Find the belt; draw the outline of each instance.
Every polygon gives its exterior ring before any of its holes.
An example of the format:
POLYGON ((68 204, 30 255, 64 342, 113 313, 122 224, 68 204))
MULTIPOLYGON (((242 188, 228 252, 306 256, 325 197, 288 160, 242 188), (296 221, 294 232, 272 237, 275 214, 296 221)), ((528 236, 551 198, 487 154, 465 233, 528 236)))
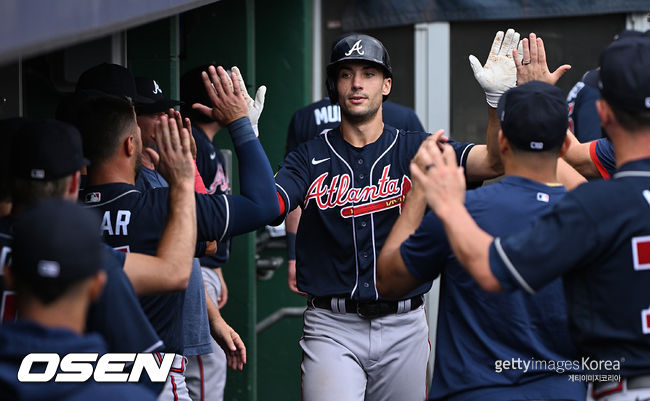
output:
POLYGON ((624 390, 623 382, 625 384, 625 388, 630 390, 646 388, 650 388, 650 373, 645 375, 642 375, 622 378, 621 382, 595 382, 592 386, 592 396, 595 400, 604 396, 620 392, 624 390))
POLYGON ((394 314, 405 313, 416 309, 424 303, 424 298, 422 294, 408 299, 399 301, 388 301, 384 300, 370 301, 358 301, 345 298, 329 297, 311 297, 308 302, 311 306, 332 311, 336 313, 355 313, 363 318, 374 318, 394 314))

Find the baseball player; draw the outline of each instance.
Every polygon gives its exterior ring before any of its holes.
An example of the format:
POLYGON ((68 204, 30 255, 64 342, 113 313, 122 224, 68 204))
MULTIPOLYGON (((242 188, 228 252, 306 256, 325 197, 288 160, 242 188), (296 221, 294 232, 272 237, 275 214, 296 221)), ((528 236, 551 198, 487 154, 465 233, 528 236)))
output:
MULTIPOLYGON (((180 373, 184 376, 188 392, 185 396, 190 397, 190 384, 187 373, 187 367, 191 366, 199 355, 206 355, 212 352, 209 322, 206 304, 206 289, 198 259, 194 258, 192 262, 192 270, 184 296, 183 307, 183 341, 184 347, 183 356, 187 359, 186 370, 180 373)), ((143 146, 149 148, 155 148, 156 129, 161 117, 169 110, 169 118, 177 119, 177 126, 181 126, 182 120, 178 112, 174 112, 169 108, 181 103, 164 97, 162 90, 154 79, 143 77, 135 77, 136 88, 140 96, 151 99, 154 103, 135 104, 138 125, 141 131, 143 146)), ((166 180, 156 171, 155 167, 147 157, 143 157, 141 173, 136 182, 136 188, 145 191, 152 188, 163 188, 168 186, 166 180)), ((199 193, 207 193, 200 176, 195 176, 198 181, 199 193)), ((225 355, 221 349, 217 347, 223 358, 223 366, 225 371, 226 363, 225 355)), ((200 83, 203 88, 203 83, 199 75, 200 83)), ((195 149, 192 156, 196 156, 195 149)), ((180 379, 176 384, 180 384, 180 379)), ((177 390, 177 395, 181 392, 177 390)))
POLYGON ((45 201, 25 211, 14 223, 13 264, 6 269, 5 280, 16 290, 20 311, 20 321, 0 326, 0 397, 4 400, 155 400, 154 395, 141 386, 129 383, 98 383, 92 378, 85 382, 50 382, 41 383, 19 382, 17 375, 24 357, 31 353, 58 353, 62 356, 75 352, 104 354, 109 350, 99 334, 84 334, 86 315, 91 303, 97 300, 107 279, 106 274, 100 266, 104 265, 104 248, 97 234, 98 217, 74 203, 58 199, 45 201))
MULTIPOLYGON (((225 160, 220 150, 213 145, 212 141, 221 127, 218 121, 192 108, 192 104, 210 104, 210 99, 205 89, 201 74, 209 66, 201 66, 190 70, 181 77, 180 86, 181 98, 184 103, 181 109, 183 115, 189 116, 192 122, 192 134, 196 144, 197 154, 196 161, 198 171, 208 194, 230 194, 230 184, 226 171, 225 160)), ((193 400, 222 400, 226 381, 226 358, 221 348, 212 339, 211 352, 189 358, 188 367, 185 374, 190 396, 193 400)), ((230 240, 218 242, 216 255, 200 258, 200 265, 206 292, 213 302, 221 309, 227 300, 227 289, 222 273, 222 266, 227 262, 230 252, 230 240)), ((258 136, 257 123, 263 107, 266 87, 262 86, 258 90, 255 101, 250 98, 238 68, 233 66, 232 70, 239 78, 238 85, 247 102, 249 115, 253 129, 258 136)))
MULTIPOLYGON (((88 162, 83 157, 79 133, 73 126, 57 121, 24 120, 15 135, 12 145, 12 195, 14 201, 12 215, 0 219, 0 243, 3 247, 4 263, 8 264, 11 252, 13 220, 26 206, 48 198, 61 198, 73 201, 77 198, 80 170, 88 162)), ((142 352, 153 351, 161 347, 161 342, 140 308, 129 280, 121 269, 125 262, 123 256, 109 252, 104 266, 108 279, 107 285, 98 301, 92 308, 87 320, 88 330, 100 333, 106 340, 110 350, 116 352, 142 352), (125 319, 128 325, 117 326, 114 321, 125 319)), ((16 316, 16 306, 11 294, 4 293, 3 298, 3 322, 14 320, 16 316)), ((193 227, 186 222, 181 225, 180 230, 193 227)), ((188 247, 180 243, 180 251, 188 247)), ((154 260, 152 264, 157 264, 160 260, 154 260)), ((133 255, 136 260, 140 255, 133 255)))
MULTIPOLYGON (((196 219, 193 205, 194 201, 192 190, 188 191, 184 182, 191 181, 191 166, 184 175, 183 164, 177 162, 180 149, 171 154, 170 138, 158 135, 160 154, 159 169, 168 177, 170 184, 170 213, 155 256, 118 252, 107 246, 104 268, 108 276, 107 284, 98 302, 92 306, 87 320, 88 330, 101 333, 106 340, 111 352, 150 352, 161 348, 162 342, 144 314, 134 293, 141 295, 184 289, 187 285, 190 270, 181 266, 189 266, 195 243, 193 236, 186 234, 196 232, 196 219), (123 320, 122 325, 114 323, 123 320)), ((15 195, 14 213, 18 212, 27 204, 35 202, 45 197, 59 197, 73 201, 77 199, 80 166, 87 162, 81 158, 82 152, 80 135, 72 126, 56 121, 23 121, 13 145, 15 183, 13 183, 15 195)), ((0 219, 0 241, 4 251, 10 251, 13 216, 0 219)), ((3 297, 4 317, 13 319, 16 315, 13 300, 6 292, 3 297)), ((162 386, 158 383, 152 383, 145 376, 143 381, 155 392, 159 392, 162 386)))
MULTIPOLYGON (((286 154, 295 150, 298 145, 316 137, 321 133, 339 126, 341 121, 340 107, 336 101, 332 102, 328 96, 323 99, 302 108, 293 113, 289 126, 286 147, 286 154)), ((407 131, 425 132, 425 130, 415 112, 409 108, 387 100, 382 105, 382 119, 389 125, 407 131)), ((287 215, 285 222, 287 237, 288 261, 288 285, 293 292, 301 293, 296 286, 295 238, 301 214, 301 209, 297 208, 287 215)))
MULTIPOLYGON (((303 210, 296 241, 297 288, 308 294, 308 308, 305 313, 303 335, 300 344, 303 351, 302 372, 302 397, 306 400, 423 400, 426 395, 426 369, 429 351, 426 320, 423 308, 423 294, 429 290, 431 282, 425 283, 398 301, 388 301, 379 297, 375 283, 376 258, 391 227, 399 214, 403 200, 411 185, 407 165, 428 133, 405 133, 382 122, 382 101, 391 93, 392 71, 388 53, 380 41, 367 35, 349 34, 332 47, 331 61, 327 68, 327 85, 329 97, 340 104, 341 126, 299 146, 286 158, 276 176, 282 218, 299 205, 303 210)), ((492 156, 485 146, 450 142, 461 165, 465 166, 470 180, 496 175, 492 156)), ((503 57, 516 45, 513 31, 508 34, 503 57)), ((495 52, 501 50, 500 40, 495 52)))
MULTIPOLYGON (((554 280, 532 296, 523 293, 493 294, 484 292, 458 264, 444 236, 444 228, 438 218, 430 211, 422 219, 426 206, 422 190, 417 184, 409 194, 401 215, 393 227, 379 257, 377 286, 381 297, 399 298, 440 274, 442 278, 437 330, 436 359, 429 399, 440 400, 584 400, 587 387, 582 383, 569 380, 568 372, 539 369, 504 371, 495 370, 495 360, 509 360, 513 359, 553 361, 576 360, 575 349, 571 346, 561 278, 554 280)), ((465 202, 469 212, 480 227, 494 235, 504 235, 526 228, 531 221, 550 210, 567 192, 557 181, 556 166, 558 157, 570 145, 566 135, 568 106, 561 90, 546 83, 533 81, 509 90, 501 98, 497 115, 502 116, 499 144, 506 177, 495 184, 468 191, 465 202)), ((434 140, 428 140, 423 146, 436 146, 434 140)))
MULTIPOLYGON (((131 105, 119 99, 102 98, 87 104, 79 123, 84 140, 85 152, 92 163, 89 169, 89 185, 82 197, 87 206, 101 211, 108 222, 103 230, 104 239, 113 247, 128 246, 130 251, 152 252, 156 245, 167 213, 167 189, 159 188, 142 192, 134 187, 138 159, 141 152, 140 136, 131 105)), ((229 127, 241 164, 242 195, 197 195, 198 241, 221 239, 252 230, 269 222, 278 212, 271 169, 247 117, 247 108, 237 86, 233 89, 226 82, 228 78, 224 70, 210 67, 210 78, 204 75, 204 85, 211 93, 211 100, 216 107, 196 106, 229 127)), ((165 352, 183 353, 182 319, 183 291, 141 299, 145 312, 165 343, 165 352)), ((227 339, 236 342, 237 346, 230 346, 227 355, 230 364, 240 369, 245 361, 243 345, 234 331, 227 326, 227 330, 220 329, 219 334, 233 337, 227 339)), ((168 396, 172 398, 175 384, 182 390, 183 383, 170 380, 168 396)), ((184 371, 184 358, 177 358, 172 368, 184 371)), ((169 129, 177 129, 172 118, 169 129)), ((164 128, 168 118, 162 117, 164 128)))
POLYGON ((649 399, 650 395, 650 292, 650 274, 648 256, 650 232, 650 116, 650 38, 639 34, 623 38, 613 43, 600 55, 601 99, 596 103, 601 123, 611 139, 617 154, 617 170, 611 180, 590 182, 569 193, 555 205, 554 209, 523 231, 502 237, 493 237, 479 228, 463 206, 464 182, 452 148, 447 146, 442 153, 433 146, 422 159, 425 169, 413 165, 413 175, 424 187, 428 203, 442 222, 456 257, 483 289, 490 291, 512 291, 520 289, 532 294, 557 277, 563 277, 568 309, 571 336, 583 363, 581 367, 591 383, 587 399, 616 401, 649 399))

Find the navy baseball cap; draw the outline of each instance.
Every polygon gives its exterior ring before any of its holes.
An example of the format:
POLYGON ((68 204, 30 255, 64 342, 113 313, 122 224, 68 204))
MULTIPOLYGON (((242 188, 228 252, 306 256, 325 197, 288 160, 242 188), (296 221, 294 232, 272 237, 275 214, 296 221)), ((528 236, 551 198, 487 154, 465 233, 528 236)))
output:
POLYGON ((565 138, 568 125, 568 105, 562 91, 558 88, 549 84, 538 81, 532 81, 522 85, 508 90, 501 97, 498 104, 497 112, 500 119, 503 132, 511 144, 520 149, 532 151, 543 151, 555 148, 561 145, 565 138))
POLYGON ((161 88, 155 80, 151 78, 138 76, 140 77, 135 77, 136 88, 138 96, 150 99, 153 103, 144 103, 137 101, 135 103, 136 114, 152 114, 161 112, 165 112, 169 109, 181 104, 181 101, 169 99, 164 96, 161 88))
POLYGON ((49 181, 68 176, 88 165, 89 161, 83 157, 83 152, 81 136, 77 128, 67 123, 55 120, 31 120, 23 121, 13 137, 12 145, 12 168, 14 177, 31 180, 49 181))
POLYGON ((602 97, 613 107, 621 110, 635 112, 650 110, 650 31, 643 32, 633 31, 625 31, 617 36, 614 42, 605 49, 600 55, 599 86, 602 97))
POLYGON ((57 199, 52 199, 40 202, 31 208, 25 210, 16 220, 13 227, 12 272, 22 283, 38 285, 38 283, 67 284, 82 280, 96 273, 103 265, 103 247, 99 233, 100 221, 98 215, 74 202, 57 199))
POLYGON ((97 92, 110 95, 126 97, 135 103, 153 103, 154 101, 149 98, 138 95, 134 76, 128 69, 120 65, 107 63, 103 63, 90 68, 83 72, 77 81, 76 92, 88 91, 92 93, 97 92))

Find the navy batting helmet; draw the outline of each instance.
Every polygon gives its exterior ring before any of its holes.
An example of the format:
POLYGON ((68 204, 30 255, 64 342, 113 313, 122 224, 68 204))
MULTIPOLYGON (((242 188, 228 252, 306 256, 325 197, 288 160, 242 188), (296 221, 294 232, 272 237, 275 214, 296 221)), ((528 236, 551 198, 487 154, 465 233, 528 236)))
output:
MULTIPOLYGON (((332 48, 330 62, 327 66, 327 74, 326 85, 329 97, 332 104, 338 103, 338 93, 336 87, 336 83, 338 67, 341 63, 351 60, 359 60, 368 61, 378 65, 383 69, 385 77, 392 77, 392 69, 388 52, 382 43, 375 38, 365 34, 351 33, 342 37, 335 42, 332 48)), ((384 95, 382 100, 386 100, 387 95, 384 95)))

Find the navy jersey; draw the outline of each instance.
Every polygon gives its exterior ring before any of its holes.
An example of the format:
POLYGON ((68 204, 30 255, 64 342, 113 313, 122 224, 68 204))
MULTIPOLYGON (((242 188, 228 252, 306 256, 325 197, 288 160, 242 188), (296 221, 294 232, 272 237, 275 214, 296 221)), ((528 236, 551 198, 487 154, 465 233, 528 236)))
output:
MULTIPOLYGON (((286 152, 287 154, 296 149, 298 145, 315 137, 327 129, 332 129, 339 126, 341 121, 340 108, 338 104, 332 105, 328 97, 297 110, 292 117, 289 127, 287 139, 286 152)), ((382 117, 384 122, 391 126, 407 131, 414 131, 421 132, 425 131, 415 112, 410 108, 388 101, 384 101, 382 107, 382 117)))
MULTIPOLYGON (((557 204, 552 213, 545 215, 527 230, 505 238, 496 238, 490 247, 490 267, 506 291, 521 288, 532 293, 557 277, 563 276, 572 337, 580 355, 599 361, 610 361, 610 369, 618 360, 621 376, 631 376, 650 373, 650 264, 650 158, 627 163, 616 172, 611 180, 590 182, 569 193, 557 204)), ((590 369, 598 373, 615 374, 620 373, 597 364, 590 369)))
MULTIPOLYGON (((356 148, 344 140, 339 129, 335 129, 299 146, 297 150, 288 155, 276 176, 276 182, 287 212, 299 206, 303 209, 296 237, 297 288, 314 296, 341 296, 364 300, 373 300, 378 298, 375 281, 376 273, 376 258, 390 230, 401 210, 401 205, 411 185, 409 166, 421 143, 430 134, 399 131, 385 124, 383 133, 376 141, 361 148, 356 148)), ((459 164, 464 166, 469 152, 473 144, 462 144, 450 141, 456 152, 459 164)), ((414 291, 408 297, 427 292, 431 285, 430 281, 414 291)))
POLYGON ((576 83, 567 96, 567 102, 569 106, 569 129, 573 132, 580 142, 587 142, 598 139, 602 137, 602 130, 599 116, 596 109, 596 100, 600 99, 600 91, 592 83, 592 74, 597 70, 590 70, 583 76, 582 80, 576 83))
MULTIPOLYGON (((107 281, 100 297, 96 302, 92 304, 88 312, 86 331, 99 333, 106 341, 111 352, 151 352, 157 350, 162 346, 162 342, 151 325, 143 312, 130 282, 123 271, 125 255, 106 247, 106 251, 103 268, 107 275, 107 281)), ((9 255, 11 251, 11 226, 14 219, 10 216, 0 218, 0 243, 5 255, 9 255)), ((6 290, 2 298, 3 324, 16 319, 15 293, 6 290)))
MULTIPOLYGON (((204 354, 212 352, 210 341, 209 319, 205 305, 205 293, 201 269, 197 258, 192 259, 192 269, 187 287, 184 292, 184 299, 182 315, 183 321, 183 355, 187 356, 204 354)), ((136 187, 142 190, 148 188, 161 188, 168 187, 166 180, 156 171, 143 166, 141 170, 140 176, 136 182, 136 187)))
MULTIPOLYGON (((240 162, 241 186, 241 195, 196 195, 198 241, 221 240, 228 237, 248 232, 267 224, 279 214, 273 178, 269 163, 259 142, 255 137, 248 119, 242 118, 229 126, 240 162)), ((102 217, 101 231, 105 241, 113 248, 154 255, 167 220, 169 188, 141 190, 132 185, 121 182, 87 187, 80 198, 87 206, 98 210, 102 217)), ((141 298, 142 307, 165 344, 164 352, 183 353, 182 314, 184 291, 175 291, 162 295, 141 298)))
POLYGON ((598 170, 603 179, 609 179, 614 173, 616 169, 616 159, 614 147, 609 139, 605 138, 601 138, 601 139, 591 142, 589 146, 589 151, 591 159, 598 170))
MULTIPOLYGON (((401 246, 400 251, 406 266, 413 276, 422 281, 431 280, 442 274, 436 343, 436 359, 429 399, 467 400, 490 399, 508 400, 541 399, 585 400, 585 388, 582 383, 569 381, 567 375, 559 376, 556 371, 530 366, 528 372, 523 369, 495 371, 495 361, 521 358, 524 362, 574 360, 576 356, 570 339, 561 278, 554 280, 533 296, 518 291, 511 293, 489 293, 482 290, 465 270, 459 265, 450 248, 442 223, 434 213, 428 211, 417 230, 401 246)), ((551 210, 552 206, 567 193, 563 186, 552 187, 521 177, 509 176, 495 184, 467 192, 465 203, 469 212, 481 228, 493 235, 505 235, 527 228, 535 218, 551 210)))
MULTIPOLYGON (((226 173, 225 160, 221 151, 214 146, 207 136, 197 125, 193 125, 192 130, 192 134, 196 143, 197 153, 196 162, 197 168, 206 188, 207 193, 226 194, 230 193, 231 185, 226 173)), ((230 241, 217 242, 217 251, 215 255, 200 258, 201 266, 212 267, 221 267, 228 261, 230 252, 230 241)))
MULTIPOLYGON (((44 383, 22 383, 17 380, 17 373, 22 360, 28 353, 36 353, 55 352, 62 356, 75 352, 105 354, 107 350, 105 343, 99 335, 93 333, 81 336, 66 329, 46 327, 30 321, 19 321, 0 327, 0 400, 36 400, 40 401, 79 400, 108 401, 118 400, 123 401, 136 400, 140 401, 155 400, 155 396, 140 385, 133 383, 97 383, 91 377, 88 381, 81 383, 59 382, 52 381, 44 383)), ((121 320, 112 322, 118 327, 125 321, 121 320)), ((143 374, 141 378, 147 375, 143 374)))

